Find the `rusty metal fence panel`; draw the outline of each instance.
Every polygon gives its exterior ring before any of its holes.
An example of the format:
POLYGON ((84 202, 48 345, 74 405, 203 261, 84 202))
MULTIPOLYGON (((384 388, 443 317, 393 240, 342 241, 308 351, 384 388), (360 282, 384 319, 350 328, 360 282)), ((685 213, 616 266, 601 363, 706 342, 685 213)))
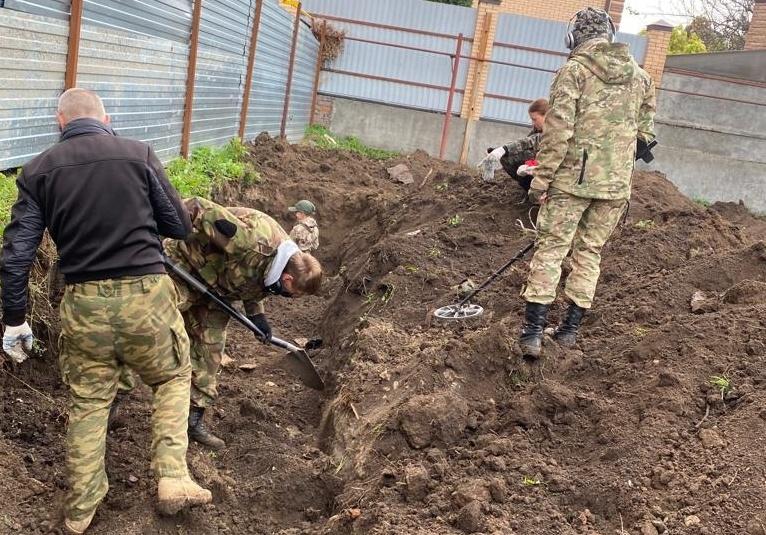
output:
MULTIPOLYGON (((509 14, 499 14, 492 59, 495 63, 490 64, 482 113, 482 118, 525 125, 530 124, 527 112, 528 105, 534 99, 547 96, 555 73, 565 62, 569 51, 563 46, 567 27, 566 23, 545 20, 509 14)), ((617 41, 628 43, 634 56, 639 63, 643 62, 646 53, 647 41, 645 37, 630 34, 618 33, 617 41)))
MULTIPOLYGON (((305 0, 303 8, 316 17, 328 19, 332 25, 345 31, 347 37, 342 55, 322 72, 321 94, 390 104, 419 109, 445 112, 452 75, 452 61, 448 54, 455 54, 457 34, 462 33, 467 41, 462 49, 464 54, 469 55, 478 11, 474 9, 444 4, 406 0, 353 0, 305 0), (380 43, 389 43, 411 48, 384 47, 380 43), (413 49, 419 49, 442 53, 437 54, 413 49)), ((457 78, 457 89, 460 96, 464 89, 468 71, 468 61, 462 61, 457 78)), ((453 100, 453 113, 460 113, 463 99, 459 96, 453 100)))
POLYGON ((58 130, 55 120, 57 99, 64 86, 64 69, 66 61, 68 27, 63 21, 35 16, 0 8, 0 55, 4 64, 0 70, 0 170, 21 165, 56 141, 58 137, 58 130))

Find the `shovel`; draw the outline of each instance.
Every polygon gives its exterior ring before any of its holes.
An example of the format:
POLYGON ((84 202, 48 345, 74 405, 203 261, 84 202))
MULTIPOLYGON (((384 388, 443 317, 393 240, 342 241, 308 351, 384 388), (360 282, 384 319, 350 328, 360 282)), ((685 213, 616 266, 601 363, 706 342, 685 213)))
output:
MULTIPOLYGON (((303 384, 315 390, 323 390, 325 386, 321 377, 305 350, 276 337, 272 337, 269 342, 270 344, 288 351, 281 363, 285 369, 300 379, 303 384)), ((246 317, 220 296, 214 292, 203 283, 165 257, 164 262, 170 271, 190 286, 195 289, 213 302, 233 318, 261 338, 265 338, 264 333, 246 317)))

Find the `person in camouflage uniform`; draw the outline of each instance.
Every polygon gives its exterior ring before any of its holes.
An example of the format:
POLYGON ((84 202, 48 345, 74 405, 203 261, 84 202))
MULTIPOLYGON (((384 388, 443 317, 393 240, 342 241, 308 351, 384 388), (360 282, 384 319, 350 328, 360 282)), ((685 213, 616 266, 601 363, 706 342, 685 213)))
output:
POLYGON ((301 200, 295 204, 295 206, 289 207, 289 211, 294 213, 298 222, 291 231, 290 237, 300 248, 303 252, 311 252, 317 250, 319 246, 319 231, 317 223, 314 217, 316 213, 316 207, 311 201, 305 200, 301 200))
POLYGON ((537 243, 527 282, 522 294, 527 304, 520 346, 525 355, 536 356, 540 355, 548 308, 555 298, 563 260, 572 249, 572 270, 566 282, 565 293, 571 302, 566 318, 555 332, 555 339, 564 346, 574 346, 583 314, 592 304, 600 271, 601 249, 614 230, 626 208, 630 193, 637 141, 650 142, 654 137, 655 89, 650 76, 637 65, 626 44, 612 43, 614 28, 607 13, 601 9, 587 8, 577 13, 567 40, 572 52, 567 62, 556 75, 551 88, 550 103, 529 198, 542 202, 537 224, 537 243))
MULTIPOLYGON (((205 199, 195 197, 184 201, 192 220, 193 232, 185 241, 165 240, 165 252, 170 260, 205 283, 228 301, 242 301, 246 315, 264 334, 267 341, 271 336, 271 329, 264 313, 264 301, 269 294, 296 297, 318 293, 321 285, 322 271, 319 262, 310 254, 302 252, 273 218, 257 210, 245 208, 225 208, 205 199)), ((179 306, 191 344, 192 382, 188 431, 190 438, 213 449, 225 447, 225 442, 208 430, 204 423, 204 411, 214 403, 218 395, 218 375, 224 351, 229 316, 206 298, 177 279, 176 286, 180 295, 179 306)))
POLYGON ((524 190, 528 192, 533 177, 526 175, 519 175, 519 169, 526 161, 535 159, 542 136, 544 122, 549 106, 549 101, 543 97, 532 102, 528 108, 528 112, 533 128, 527 136, 498 148, 491 148, 487 149, 488 154, 499 161, 502 167, 524 190))

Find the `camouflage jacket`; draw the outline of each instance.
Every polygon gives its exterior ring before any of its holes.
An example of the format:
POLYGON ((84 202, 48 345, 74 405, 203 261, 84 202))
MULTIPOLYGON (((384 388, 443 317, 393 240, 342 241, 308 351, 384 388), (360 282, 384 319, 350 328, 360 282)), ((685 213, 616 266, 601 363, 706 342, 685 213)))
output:
POLYGON ((290 237, 299 247, 304 252, 310 252, 319 248, 319 231, 318 226, 314 218, 308 217, 295 225, 290 233, 290 237))
POLYGON ((527 136, 503 146, 506 151, 505 158, 512 162, 523 163, 528 160, 534 159, 538 151, 542 133, 533 129, 527 136))
POLYGON ((264 286, 264 279, 279 245, 290 237, 272 217, 253 209, 243 208, 225 208, 203 198, 193 197, 184 201, 191 216, 193 228, 192 234, 184 241, 176 240, 165 240, 165 252, 169 258, 205 282, 229 301, 243 301, 247 314, 264 313, 263 300, 268 296, 264 286))
POLYGON ((637 137, 650 142, 654 137, 655 87, 649 75, 638 66, 624 43, 610 43, 604 39, 592 39, 575 49, 567 62, 558 72, 551 87, 550 104, 537 158, 539 162, 532 185, 536 190, 547 190, 549 186, 582 198, 605 199, 629 199, 637 137))

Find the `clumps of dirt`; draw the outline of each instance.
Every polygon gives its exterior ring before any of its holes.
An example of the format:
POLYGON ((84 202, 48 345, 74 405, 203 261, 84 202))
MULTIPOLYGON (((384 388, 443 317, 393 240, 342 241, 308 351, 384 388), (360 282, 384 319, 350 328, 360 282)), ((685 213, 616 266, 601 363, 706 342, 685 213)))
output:
POLYGON ((314 18, 312 21, 312 31, 314 35, 320 43, 319 56, 324 64, 331 62, 338 58, 344 49, 345 32, 331 25, 327 20, 314 18))

